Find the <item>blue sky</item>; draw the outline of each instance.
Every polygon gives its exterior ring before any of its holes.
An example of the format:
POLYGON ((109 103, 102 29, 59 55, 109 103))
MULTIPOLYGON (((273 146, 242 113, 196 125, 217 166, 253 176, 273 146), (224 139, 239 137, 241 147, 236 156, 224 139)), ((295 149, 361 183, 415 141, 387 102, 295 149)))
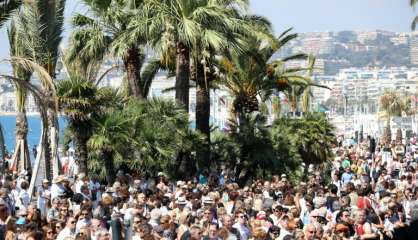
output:
MULTIPOLYGON (((351 30, 377 30, 375 29, 394 31, 410 31, 410 24, 415 14, 408 4, 409 0, 250 0, 251 4, 251 12, 267 17, 273 24, 277 34, 290 27, 294 27, 294 32, 330 31, 351 30)), ((0 59, 8 57, 8 47, 5 27, 0 30, 0 59)), ((70 17, 74 11, 83 9, 78 0, 67 0, 66 16, 70 17)), ((69 17, 66 21, 67 30, 66 35, 68 35, 69 17)))
POLYGON ((352 30, 375 30, 377 29, 395 31, 410 31, 410 23, 414 17, 414 13, 413 9, 409 7, 409 0, 251 0, 251 10, 255 13, 266 16, 273 24, 277 32, 292 26, 296 32, 329 31, 352 30))

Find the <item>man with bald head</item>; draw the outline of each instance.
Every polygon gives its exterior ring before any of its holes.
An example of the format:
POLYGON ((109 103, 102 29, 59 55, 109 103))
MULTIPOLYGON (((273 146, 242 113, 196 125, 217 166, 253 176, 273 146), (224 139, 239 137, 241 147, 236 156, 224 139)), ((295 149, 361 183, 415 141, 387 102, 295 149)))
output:
POLYGON ((304 232, 305 236, 305 240, 314 240, 315 238, 316 232, 316 228, 314 224, 308 224, 306 227, 304 232))

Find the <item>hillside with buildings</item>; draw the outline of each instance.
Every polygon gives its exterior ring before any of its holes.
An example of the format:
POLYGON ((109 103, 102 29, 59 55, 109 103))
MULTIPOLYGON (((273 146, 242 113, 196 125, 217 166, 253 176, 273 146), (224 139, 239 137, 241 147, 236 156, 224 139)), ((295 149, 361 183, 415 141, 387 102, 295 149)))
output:
MULTIPOLYGON (((405 66, 410 67, 418 66, 418 32, 398 33, 376 30, 378 31, 353 31, 331 32, 320 32, 300 34, 299 38, 290 43, 283 51, 277 53, 276 57, 284 56, 288 54, 293 54, 302 52, 316 56, 317 60, 316 73, 328 75, 338 73, 340 69, 355 67, 361 68, 364 67, 376 67, 380 68, 397 67, 405 66)), ((291 63, 295 66, 299 66, 305 64, 298 61, 291 63)))

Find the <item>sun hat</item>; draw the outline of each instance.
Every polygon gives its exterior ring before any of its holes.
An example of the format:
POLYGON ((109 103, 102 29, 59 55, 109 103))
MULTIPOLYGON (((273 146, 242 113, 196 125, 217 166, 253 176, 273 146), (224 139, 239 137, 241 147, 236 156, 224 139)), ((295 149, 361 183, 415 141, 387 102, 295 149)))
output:
POLYGON ((214 200, 209 196, 205 196, 202 198, 202 202, 205 204, 213 204, 214 202, 214 200))
POLYGON ((65 181, 65 177, 62 175, 57 176, 56 178, 54 178, 52 183, 55 184, 60 183, 64 181, 65 181))
POLYGON ((186 184, 185 183, 184 181, 177 181, 176 184, 177 187, 180 187, 186 184))
POLYGON ((186 205, 187 203, 186 199, 184 197, 180 196, 181 197, 178 197, 175 203, 179 205, 186 205))

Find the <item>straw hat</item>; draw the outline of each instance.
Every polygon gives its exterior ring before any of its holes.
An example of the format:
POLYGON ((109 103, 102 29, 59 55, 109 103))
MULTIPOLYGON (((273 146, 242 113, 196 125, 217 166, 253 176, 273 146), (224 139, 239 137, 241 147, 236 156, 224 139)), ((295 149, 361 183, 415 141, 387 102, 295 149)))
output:
POLYGON ((65 181, 65 177, 62 175, 57 176, 56 178, 54 178, 52 183, 55 184, 60 183, 65 181))
POLYGON ((186 199, 184 197, 180 196, 181 197, 178 197, 175 203, 179 205, 186 205, 187 203, 186 199))

